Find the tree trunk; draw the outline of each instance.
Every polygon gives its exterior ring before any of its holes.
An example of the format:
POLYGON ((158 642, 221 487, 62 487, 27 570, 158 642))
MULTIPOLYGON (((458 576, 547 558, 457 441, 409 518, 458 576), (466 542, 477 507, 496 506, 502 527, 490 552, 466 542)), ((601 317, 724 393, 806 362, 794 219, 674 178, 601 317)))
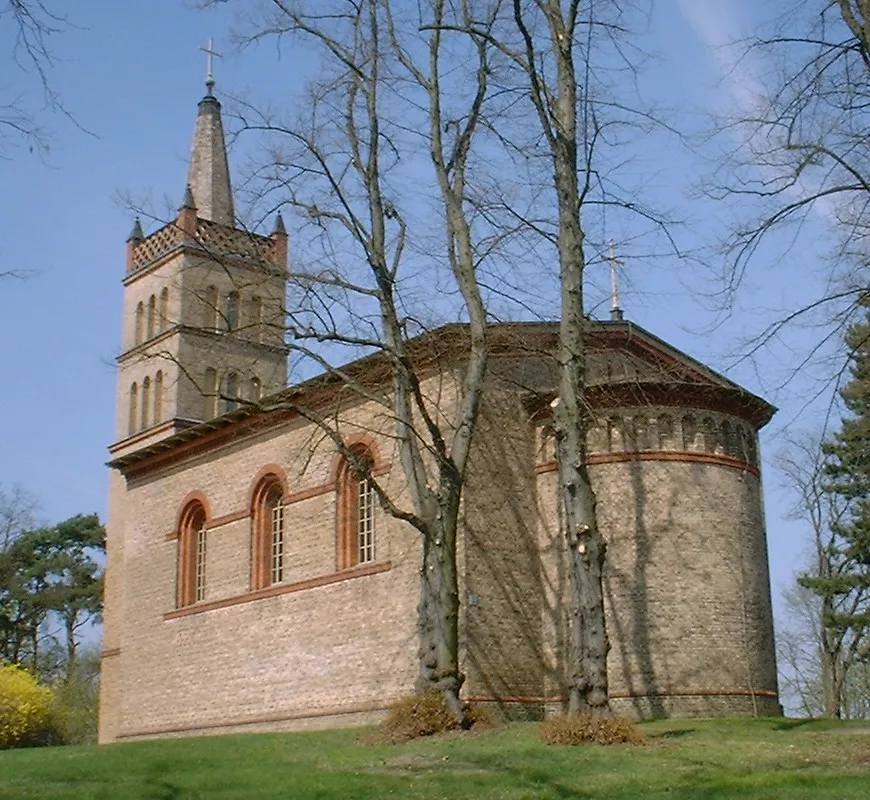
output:
POLYGON ((467 709, 459 696, 464 677, 459 670, 458 655, 458 627, 459 599, 457 585, 456 548, 457 512, 458 503, 449 498, 441 507, 440 519, 435 520, 423 537, 423 552, 420 601, 418 608, 418 623, 420 640, 419 669, 416 691, 420 694, 430 691, 437 691, 443 694, 447 707, 464 728, 469 724, 467 709))
POLYGON ((560 398, 555 424, 560 493, 565 513, 565 531, 571 589, 569 675, 569 713, 585 712, 603 715, 609 714, 607 666, 609 641, 606 629, 602 577, 607 546, 597 527, 595 498, 586 466, 585 424, 572 421, 560 398))
MULTIPOLYGON (((583 277, 585 264, 576 167, 577 155, 572 125, 566 125, 569 135, 557 134, 554 144, 554 167, 559 207, 559 238, 561 297, 559 368, 559 401, 554 414, 554 425, 560 492, 565 512, 565 529, 572 598, 570 616, 569 713, 609 714, 607 668, 609 642, 606 630, 602 578, 606 547, 597 525, 596 502, 587 467, 586 437, 588 414, 585 395, 586 363, 585 319, 583 307, 583 277)), ((562 96, 576 96, 569 88, 562 96)), ((574 109, 564 109, 566 117, 574 109)))
POLYGON ((77 658, 77 642, 75 636, 75 626, 78 614, 73 611, 67 611, 64 616, 64 620, 66 636, 67 660, 65 672, 67 681, 71 679, 75 670, 77 658))
POLYGON ((841 717, 842 709, 842 695, 844 679, 844 670, 839 658, 838 649, 831 632, 825 624, 825 614, 829 612, 832 605, 829 598, 824 598, 822 603, 820 639, 819 645, 821 666, 821 674, 824 708, 824 714, 826 718, 837 719, 841 717))
POLYGON ((579 5, 571 4, 567 18, 558 2, 537 3, 549 26, 557 84, 547 88, 544 75, 538 71, 538 58, 520 0, 513 0, 514 17, 525 41, 531 96, 550 148, 558 209, 558 251, 560 266, 561 311, 558 354, 559 394, 554 419, 560 497, 565 513, 565 531, 571 592, 568 667, 569 713, 609 714, 607 671, 608 638, 605 624, 602 574, 606 548, 597 526, 595 498, 586 463, 586 435, 589 415, 585 397, 586 351, 583 285, 585 267, 584 236, 580 215, 585 190, 581 193, 578 171, 578 92, 573 56, 579 5))

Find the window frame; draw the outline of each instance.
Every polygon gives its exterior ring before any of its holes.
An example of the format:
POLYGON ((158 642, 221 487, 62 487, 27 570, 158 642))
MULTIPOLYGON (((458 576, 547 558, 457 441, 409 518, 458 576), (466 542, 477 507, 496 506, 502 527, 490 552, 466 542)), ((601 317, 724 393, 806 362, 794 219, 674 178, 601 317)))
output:
POLYGON ((337 568, 341 570, 375 562, 377 558, 377 503, 372 477, 377 461, 372 449, 362 444, 356 444, 350 448, 354 455, 366 465, 362 473, 354 469, 350 459, 343 457, 338 467, 336 485, 337 519, 336 552, 337 568))
POLYGON ((282 582, 286 576, 287 556, 287 490, 281 475, 269 472, 261 479, 252 495, 251 512, 251 586, 253 590, 263 589, 282 582))
POLYGON ((208 516, 204 504, 198 500, 194 500, 185 507, 179 524, 178 547, 177 595, 176 602, 178 608, 188 607, 205 600, 207 589, 207 548, 208 516))

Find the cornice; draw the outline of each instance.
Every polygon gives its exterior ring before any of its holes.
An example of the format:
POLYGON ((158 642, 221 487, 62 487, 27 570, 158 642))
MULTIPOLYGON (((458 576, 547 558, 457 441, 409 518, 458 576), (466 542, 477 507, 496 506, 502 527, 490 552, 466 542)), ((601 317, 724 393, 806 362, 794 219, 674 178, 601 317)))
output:
MULTIPOLYGON (((587 387, 588 402, 593 409, 658 405, 725 412, 747 420, 757 428, 765 424, 776 410, 770 404, 684 354, 663 343, 641 328, 629 322, 595 322, 590 324, 588 335, 592 349, 636 352, 646 363, 657 359, 676 379, 672 381, 623 381, 587 387)), ((345 383, 344 378, 333 373, 324 373, 265 399, 261 405, 246 407, 201 424, 161 442, 110 462, 110 466, 119 469, 129 478, 140 477, 168 465, 209 451, 239 437, 255 435, 298 417, 292 405, 318 409, 335 403, 345 383)), ((558 323, 507 323, 489 328, 491 358, 551 356, 558 339, 558 323)), ((423 334, 407 342, 407 350, 417 369, 423 371, 447 364, 452 370, 468 348, 468 332, 466 324, 452 323, 423 334)), ((341 366, 342 374, 373 390, 381 389, 390 379, 390 362, 384 353, 378 352, 341 366)), ((530 411, 535 415, 546 414, 552 395, 532 398, 530 411)))

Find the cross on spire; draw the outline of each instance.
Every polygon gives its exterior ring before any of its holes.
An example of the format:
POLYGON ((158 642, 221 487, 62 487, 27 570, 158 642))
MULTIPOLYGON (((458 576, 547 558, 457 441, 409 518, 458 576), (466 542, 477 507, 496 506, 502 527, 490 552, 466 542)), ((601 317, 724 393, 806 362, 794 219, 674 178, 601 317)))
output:
POLYGON ((620 306, 618 276, 617 268, 623 264, 616 256, 615 243, 613 239, 609 240, 609 255, 606 259, 610 265, 611 278, 612 298, 611 311, 610 315, 612 321, 619 321, 623 320, 623 312, 620 306))
POLYGON ((216 56, 221 59, 222 55, 214 50, 213 38, 210 37, 206 48, 199 48, 207 54, 207 73, 206 80, 207 94, 211 95, 213 91, 215 84, 213 69, 214 64, 213 59, 216 56))

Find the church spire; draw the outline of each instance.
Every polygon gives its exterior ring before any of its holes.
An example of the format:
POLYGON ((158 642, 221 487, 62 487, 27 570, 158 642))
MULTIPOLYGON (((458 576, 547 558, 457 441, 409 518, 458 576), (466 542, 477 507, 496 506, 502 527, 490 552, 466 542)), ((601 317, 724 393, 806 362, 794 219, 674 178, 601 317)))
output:
POLYGON ((208 68, 206 82, 207 93, 199 103, 199 107, 190 160, 188 182, 199 217, 233 227, 235 221, 232 191, 221 114, 221 105, 214 95, 213 57, 215 53, 210 39, 208 50, 208 68))

